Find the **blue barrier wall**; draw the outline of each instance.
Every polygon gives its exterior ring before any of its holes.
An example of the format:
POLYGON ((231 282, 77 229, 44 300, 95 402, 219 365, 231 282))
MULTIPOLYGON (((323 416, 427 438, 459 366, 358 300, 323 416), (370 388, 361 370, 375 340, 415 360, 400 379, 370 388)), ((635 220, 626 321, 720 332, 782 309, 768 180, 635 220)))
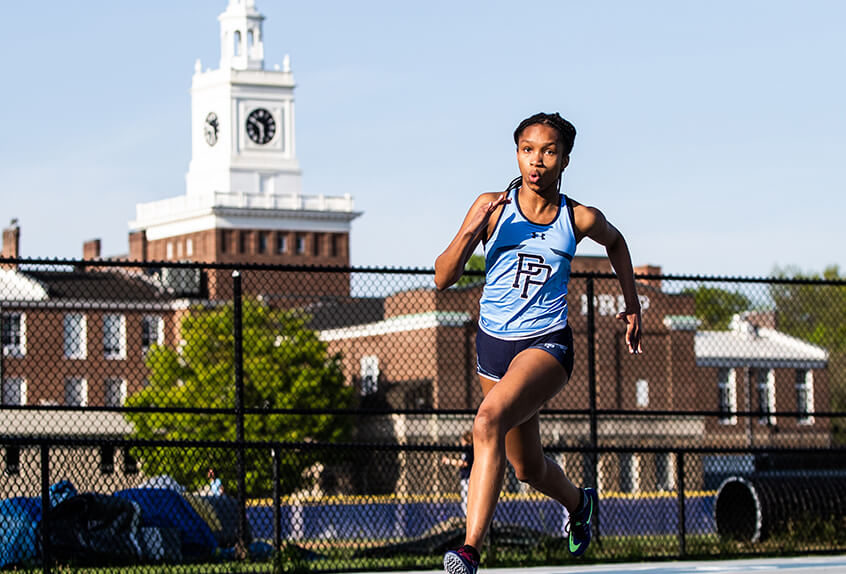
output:
MULTIPOLYGON (((396 502, 344 503, 285 505, 281 506, 281 535, 283 539, 377 540, 395 538, 416 538, 425 535, 428 530, 449 519, 462 516, 459 502, 396 502)), ((678 501, 673 495, 652 497, 612 497, 602 498, 599 506, 601 530, 604 535, 621 536, 674 535, 678 533, 678 501)), ((549 499, 529 500, 500 500, 493 520, 506 524, 522 526, 552 535, 563 535, 566 516, 562 506, 549 499)), ((690 534, 715 533, 716 529, 713 516, 714 495, 702 495, 686 497, 686 531, 690 534)), ((273 539, 273 508, 269 505, 248 506, 247 512, 254 536, 260 539, 273 539)))

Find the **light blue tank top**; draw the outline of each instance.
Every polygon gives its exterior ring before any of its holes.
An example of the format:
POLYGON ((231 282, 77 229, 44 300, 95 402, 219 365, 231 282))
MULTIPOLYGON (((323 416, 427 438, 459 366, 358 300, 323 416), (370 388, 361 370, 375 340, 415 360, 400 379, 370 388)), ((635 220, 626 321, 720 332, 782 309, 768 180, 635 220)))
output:
POLYGON ((571 262, 576 250, 573 216, 564 195, 560 194, 558 214, 550 224, 542 225, 531 222, 521 212, 518 201, 518 189, 510 192, 511 202, 504 205, 493 234, 485 243, 486 281, 480 302, 480 327, 484 332, 501 339, 521 339, 533 337, 564 328, 567 324, 567 287, 570 275, 571 262))

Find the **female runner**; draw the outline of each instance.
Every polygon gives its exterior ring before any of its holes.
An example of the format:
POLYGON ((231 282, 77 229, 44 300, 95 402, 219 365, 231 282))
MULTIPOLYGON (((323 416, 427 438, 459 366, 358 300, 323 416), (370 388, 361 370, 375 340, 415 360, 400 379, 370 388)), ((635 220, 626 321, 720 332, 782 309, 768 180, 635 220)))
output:
POLYGON ((630 354, 641 353, 641 315, 629 250, 621 233, 595 208, 580 204, 560 192, 561 180, 577 133, 572 124, 559 115, 539 113, 521 122, 514 133, 520 175, 502 193, 483 193, 474 202, 455 237, 435 262, 435 284, 440 291, 449 287, 461 277, 465 264, 481 240, 485 246, 486 282, 480 302, 480 317, 476 339, 477 369, 484 396, 473 423, 474 464, 470 476, 465 545, 444 555, 444 570, 450 574, 476 574, 480 558, 479 550, 488 531, 503 482, 506 459, 513 465, 517 478, 564 505, 569 513, 569 550, 575 557, 585 553, 591 538, 590 524, 599 501, 595 488, 576 488, 554 461, 543 455, 539 429, 539 409, 565 386, 573 369, 572 333, 568 325, 566 296, 571 264, 578 243, 586 236, 604 246, 619 280, 627 308, 616 317, 627 325, 625 340, 630 354))

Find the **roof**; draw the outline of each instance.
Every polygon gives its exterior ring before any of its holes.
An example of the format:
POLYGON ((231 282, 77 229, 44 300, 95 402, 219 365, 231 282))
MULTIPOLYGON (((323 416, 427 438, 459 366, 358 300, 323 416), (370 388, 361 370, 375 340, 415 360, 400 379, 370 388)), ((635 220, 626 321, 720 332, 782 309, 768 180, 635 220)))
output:
POLYGON ((0 435, 13 436, 48 436, 81 437, 124 436, 133 432, 133 427, 120 413, 100 411, 37 411, 16 409, 3 411, 0 417, 0 435))
POLYGON ((828 352, 822 348, 786 334, 769 328, 757 328, 742 319, 733 322, 731 331, 702 331, 695 334, 695 352, 697 366, 781 368, 825 368, 828 361, 828 352))
POLYGON ((311 317, 308 327, 318 331, 341 328, 356 325, 367 324, 379 321, 384 318, 384 307, 385 299, 377 297, 356 297, 352 298, 335 298, 323 300, 308 306, 305 310, 311 317))
POLYGON ((374 323, 354 325, 339 328, 322 330, 319 335, 321 341, 330 341, 352 339, 363 337, 383 335, 391 333, 404 332, 444 327, 462 327, 472 320, 471 313, 452 311, 430 311, 428 312, 391 317, 374 323))
POLYGON ((137 274, 102 271, 75 271, 20 271, 19 274, 41 285, 50 300, 63 299, 93 301, 97 300, 118 301, 166 301, 174 298, 168 292, 137 274))
POLYGON ((39 282, 17 271, 6 269, 0 269, 0 300, 29 301, 41 301, 47 299, 48 296, 45 287, 39 282))

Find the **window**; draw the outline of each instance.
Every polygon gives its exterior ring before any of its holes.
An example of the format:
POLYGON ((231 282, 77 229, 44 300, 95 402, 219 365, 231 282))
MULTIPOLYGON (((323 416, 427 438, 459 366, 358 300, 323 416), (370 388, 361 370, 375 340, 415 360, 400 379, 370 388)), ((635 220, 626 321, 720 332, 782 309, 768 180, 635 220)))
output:
POLYGON ((638 491, 640 478, 639 473, 639 458, 636 453, 619 453, 620 475, 620 489, 622 492, 631 493, 638 491))
POLYGON ((145 355, 153 344, 160 345, 164 345, 164 321, 162 317, 158 316, 145 316, 142 318, 141 329, 142 351, 145 355))
POLYGON ((648 381, 641 379, 636 382, 636 405, 639 407, 647 407, 649 404, 649 386, 648 381))
POLYGON ((167 242, 166 247, 166 260, 167 258, 169 260, 173 258, 174 252, 174 247, 172 242, 167 242))
POLYGON ((737 408, 736 379, 736 374, 734 369, 726 368, 719 368, 718 373, 719 411, 720 413, 719 422, 723 424, 736 424, 737 420, 736 414, 737 408))
POLYGON ((88 391, 86 379, 77 377, 67 378, 65 383, 64 402, 65 406, 87 406, 88 402, 88 391))
POLYGON ((305 238, 303 235, 297 234, 296 239, 296 254, 304 254, 306 250, 305 242, 305 238))
POLYGON ((2 405, 26 405, 27 401, 27 391, 25 379, 21 378, 7 378, 2 380, 2 405))
POLYGON ((63 322, 64 352, 65 357, 75 359, 83 359, 87 357, 87 322, 85 314, 74 313, 64 315, 63 322))
POLYGON ((6 446, 4 455, 5 469, 5 473, 8 475, 18 475, 20 472, 20 449, 16 446, 6 446))
POLYGON ((258 252, 262 254, 267 252, 267 232, 258 232, 258 252))
POLYGON ((798 421, 801 424, 813 424, 814 420, 813 414, 814 410, 813 373, 811 370, 799 369, 796 372, 795 384, 797 401, 798 421))
POLYGON ((103 344, 104 356, 109 359, 123 359, 126 355, 126 323, 124 315, 111 314, 103 316, 103 344))
POLYGON ((243 254, 247 252, 247 242, 248 232, 244 231, 240 231, 238 234, 238 247, 239 253, 243 254))
POLYGON ((361 372, 361 395, 364 396, 375 393, 378 389, 379 365, 378 357, 374 355, 365 355, 360 359, 361 372))
POLYGON ((190 257, 191 256, 193 255, 193 241, 191 238, 187 238, 189 239, 186 239, 186 255, 190 257))
POLYGON ((220 237, 220 253, 226 253, 228 249, 228 243, 230 239, 229 231, 225 230, 221 230, 220 237))
POLYGON ((316 233, 313 236, 312 252, 314 256, 321 256, 321 247, 323 240, 322 234, 316 233))
POLYGON ((332 234, 330 237, 330 256, 335 257, 339 256, 339 243, 340 239, 338 234, 332 234))
POLYGON ((115 450, 113 446, 109 445, 104 445, 100 447, 100 472, 103 474, 113 474, 114 470, 114 466, 115 450))
POLYGON ((658 490, 665 491, 673 490, 675 487, 675 470, 674 466, 675 458, 673 453, 656 453, 655 457, 656 473, 656 486, 658 490))
POLYGON ((104 406, 109 407, 120 407, 124 405, 127 397, 127 385, 125 379, 115 378, 111 378, 105 380, 104 406))
POLYGON ((138 474, 138 463, 136 458, 132 454, 128 448, 125 448, 123 452, 123 473, 127 475, 134 474, 138 474))
POLYGON ((758 369, 756 372, 756 384, 758 400, 758 410, 763 414, 758 418, 759 424, 771 425, 775 424, 775 374, 773 369, 758 369))
POLYGON ((276 254, 283 254, 288 252, 287 244, 287 238, 286 234, 280 233, 276 233, 276 254))
POLYGON ((0 342, 4 356, 21 357, 25 355, 26 349, 26 344, 25 313, 3 313, 0 317, 0 342))

